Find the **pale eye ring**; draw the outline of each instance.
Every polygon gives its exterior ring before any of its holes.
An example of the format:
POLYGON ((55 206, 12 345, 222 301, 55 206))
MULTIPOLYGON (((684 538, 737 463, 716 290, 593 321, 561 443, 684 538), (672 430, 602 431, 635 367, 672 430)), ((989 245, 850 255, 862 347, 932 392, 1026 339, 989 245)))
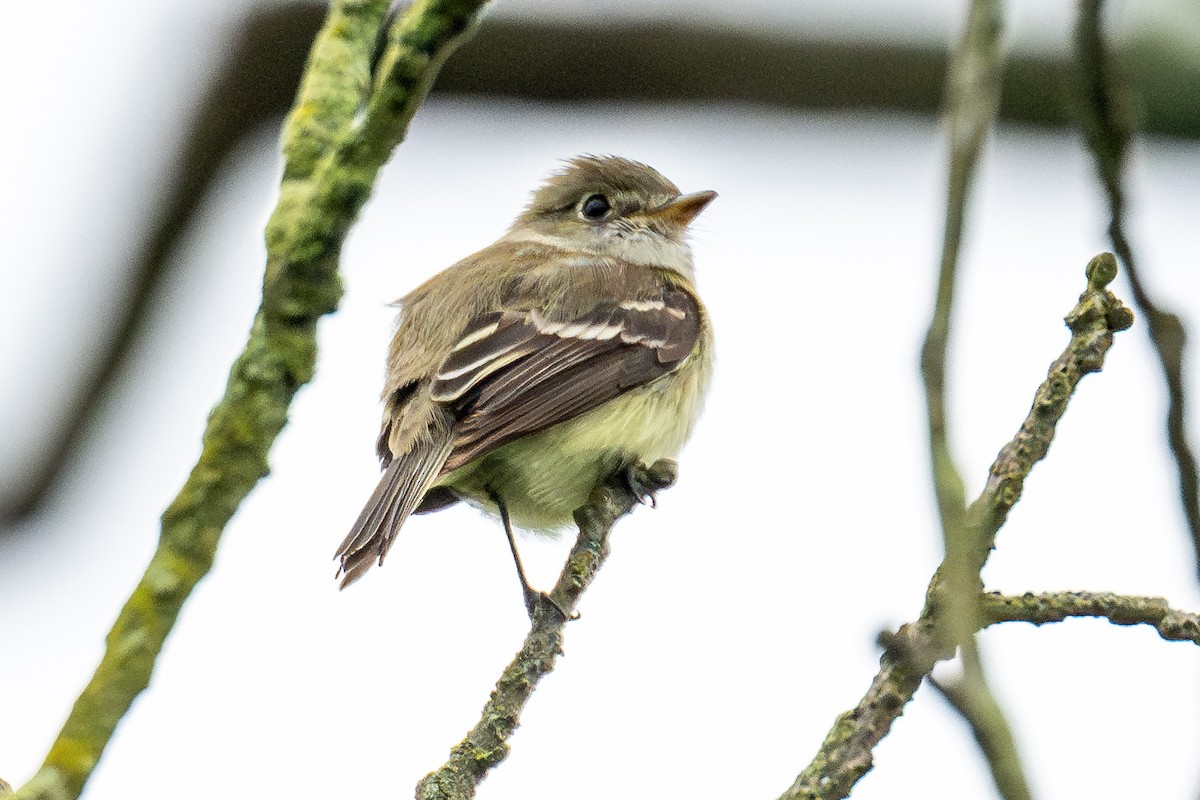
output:
POLYGON ((593 221, 598 221, 607 217, 612 210, 611 204, 606 196, 602 194, 592 194, 583 200, 580 206, 580 214, 586 219, 593 221))

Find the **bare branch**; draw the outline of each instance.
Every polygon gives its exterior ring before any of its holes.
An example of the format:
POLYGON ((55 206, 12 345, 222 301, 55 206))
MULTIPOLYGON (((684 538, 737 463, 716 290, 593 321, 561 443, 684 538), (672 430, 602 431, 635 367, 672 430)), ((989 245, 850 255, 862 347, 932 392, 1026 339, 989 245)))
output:
POLYGON ((931 621, 926 619, 904 625, 895 634, 885 634, 880 637, 885 650, 880 669, 866 693, 855 707, 839 716, 813 760, 781 796, 781 800, 829 800, 847 797, 855 785, 873 766, 872 750, 886 735, 935 663, 953 655, 953 649, 939 648, 931 621))
POLYGON ((972 0, 964 34, 951 59, 948 73, 946 121, 949 143, 946 213, 936 302, 922 350, 921 367, 926 397, 932 475, 944 540, 945 557, 939 571, 945 588, 940 633, 961 648, 966 669, 960 682, 947 695, 968 720, 986 756, 998 789, 1007 800, 1028 800, 1030 794, 1008 724, 987 683, 974 635, 975 606, 981 587, 979 571, 970 555, 976 543, 971 538, 976 532, 967 524, 963 481, 954 461, 949 441, 945 394, 945 367, 955 283, 969 193, 978 159, 999 111, 1003 60, 1001 49, 1002 16, 999 0, 972 0))
MULTIPOLYGON (((1101 618, 1121 626, 1146 625, 1154 627, 1164 640, 1189 642, 1200 645, 1200 615, 1171 608, 1164 598, 1122 595, 1111 593, 1057 592, 1038 594, 1028 593, 1019 596, 990 593, 980 596, 978 629, 1004 622, 1025 622, 1037 625, 1059 622, 1071 618, 1101 618)), ((989 697, 975 696, 967 681, 944 684, 931 678, 930 682, 968 721, 977 740, 991 765, 998 789, 1004 798, 1029 797, 1022 775, 1006 770, 1017 759, 1011 733, 989 704, 989 697)), ((964 671, 977 668, 964 663, 964 671)))
POLYGON ((921 368, 927 402, 929 435, 935 491, 945 534, 960 527, 965 499, 962 479, 953 461, 948 442, 945 402, 945 366, 960 249, 965 220, 966 206, 979 155, 994 122, 998 106, 1002 62, 1000 52, 1001 15, 998 0, 974 0, 963 36, 951 59, 948 72, 945 123, 948 129, 949 151, 946 210, 940 268, 934 309, 921 352, 921 368))
POLYGON ((1124 229, 1125 205, 1123 178, 1125 159, 1132 136, 1134 114, 1130 88, 1122 79, 1104 39, 1101 27, 1101 0, 1083 0, 1080 7, 1075 33, 1075 45, 1081 73, 1077 103, 1082 128, 1107 197, 1110 215, 1109 234, 1114 250, 1125 266, 1130 283, 1134 305, 1144 318, 1167 386, 1168 403, 1166 430, 1169 447, 1176 462, 1181 505, 1193 543, 1198 574, 1200 570, 1200 471, 1187 434, 1184 368, 1185 328, 1179 317, 1156 302, 1148 292, 1124 229))
MULTIPOLYGON (((588 504, 574 513, 579 535, 560 576, 546 600, 537 606, 532 627, 521 649, 504 671, 482 712, 480 721, 452 751, 447 763, 421 780, 416 789, 416 800, 465 800, 474 796, 478 785, 490 770, 506 758, 509 750, 508 739, 518 726, 520 714, 542 678, 553 669, 557 656, 561 653, 563 630, 580 599, 609 554, 608 537, 615 522, 634 508, 640 499, 629 486, 631 482, 622 472, 593 492, 588 504)), ((636 482, 654 492, 668 487, 675 482, 675 463, 661 459, 649 468, 640 467, 636 482)))
POLYGON ((1019 596, 994 593, 984 594, 981 599, 981 627, 1004 622, 1025 622, 1037 625, 1060 622, 1070 618, 1090 617, 1103 618, 1116 625, 1148 625, 1156 629, 1160 636, 1166 641, 1185 641, 1200 645, 1200 615, 1171 608, 1165 598, 1121 595, 1110 593, 1070 592, 1036 594, 1028 593, 1019 596))
POLYGON ((988 687, 976 644, 973 640, 972 647, 963 649, 963 677, 948 683, 929 678, 930 683, 938 692, 966 721, 988 765, 998 792, 1004 800, 1030 800, 1032 794, 1025 776, 1013 733, 997 700, 988 687))
MULTIPOLYGON (((977 579, 995 542, 996 534, 1019 497, 1032 467, 1047 454, 1058 422, 1083 376, 1100 369, 1115 333, 1131 326, 1133 316, 1107 288, 1117 273, 1116 259, 1106 252, 1092 259, 1086 270, 1089 285, 1065 320, 1073 335, 1066 349, 1050 368, 1046 379, 1037 391, 1032 408, 1018 433, 1000 452, 981 495, 967 509, 965 524, 971 548, 965 554, 977 579)), ((937 661, 952 656, 956 643, 942 612, 948 599, 943 564, 930 582, 924 609, 916 622, 903 626, 898 633, 881 637, 886 649, 878 673, 858 706, 840 716, 813 761, 782 796, 783 800, 845 798, 859 779, 872 768, 872 748, 885 735, 937 661)))

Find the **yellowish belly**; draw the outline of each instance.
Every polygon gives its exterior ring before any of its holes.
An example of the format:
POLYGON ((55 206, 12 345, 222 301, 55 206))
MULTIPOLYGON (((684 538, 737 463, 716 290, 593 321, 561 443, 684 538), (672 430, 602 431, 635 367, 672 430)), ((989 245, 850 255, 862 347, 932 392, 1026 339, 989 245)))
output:
POLYGON ((675 458, 688 438, 701 406, 708 376, 708 364, 692 363, 650 384, 628 392, 576 418, 509 443, 438 480, 468 502, 492 514, 499 514, 487 491, 495 491, 504 502, 515 527, 552 534, 571 524, 573 511, 585 504, 593 488, 621 467, 636 462, 649 464, 660 458, 675 458))

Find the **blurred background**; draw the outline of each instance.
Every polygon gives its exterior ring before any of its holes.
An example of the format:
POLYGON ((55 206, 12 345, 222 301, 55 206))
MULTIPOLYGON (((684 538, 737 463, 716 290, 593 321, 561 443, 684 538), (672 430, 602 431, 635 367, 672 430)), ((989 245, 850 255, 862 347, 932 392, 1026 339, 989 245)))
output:
MULTIPOLYGON (((876 633, 916 617, 942 548, 928 475, 917 353, 932 304, 944 201, 945 147, 937 118, 947 53, 965 17, 965 2, 633 0, 602 3, 494 0, 476 37, 451 58, 349 239, 342 261, 346 292, 340 311, 321 323, 319 368, 272 453, 273 470, 229 525, 215 568, 185 609, 146 692, 128 714, 87 789, 88 798, 275 796, 406 794, 464 735, 528 626, 500 527, 465 507, 411 520, 382 570, 339 594, 331 555, 376 482, 377 399, 396 296, 500 235, 556 161, 580 153, 615 153, 651 163, 684 189, 720 192, 695 228, 699 279, 717 328, 719 369, 707 412, 682 459, 680 484, 617 526, 611 558, 568 631, 564 657, 530 702, 509 758, 480 788, 483 797, 777 796, 811 758, 837 715, 857 702, 877 669, 876 633)), ((0 668, 0 775, 18 786, 34 772, 101 653, 105 633, 154 550, 159 516, 196 460, 203 424, 249 331, 265 261, 261 234, 279 182, 278 134, 322 6, 225 0, 185 6, 127 0, 1 7, 0 83, 9 112, 1 129, 4 309, 0 324, 0 668)), ((973 496, 1068 337, 1060 319, 1076 303, 1088 258, 1107 248, 1105 206, 1070 112, 1072 3, 1006 3, 1008 59, 1001 124, 983 159, 969 217, 950 362, 951 440, 973 496)), ((1074 398, 1047 461, 1036 468, 983 576, 990 590, 1088 590, 1163 595, 1176 607, 1200 610, 1195 561, 1177 504, 1174 468, 1163 440, 1163 383, 1140 320, 1074 398)), ((1074 620, 1057 626, 1000 625, 980 637, 1038 796, 1196 798, 1200 789, 1200 654, 1145 629, 1074 620)), ((1131 235, 1151 289, 1192 323, 1200 294, 1200 4, 1127 0, 1109 5, 1107 25, 1130 71, 1143 130, 1128 171, 1131 235)), ((990 778, 965 725, 925 688, 880 747, 854 797, 993 797, 990 778)), ((538 585, 551 585, 569 544, 528 538, 522 551, 538 585)), ((1200 397, 1193 350, 1187 389, 1200 397)))

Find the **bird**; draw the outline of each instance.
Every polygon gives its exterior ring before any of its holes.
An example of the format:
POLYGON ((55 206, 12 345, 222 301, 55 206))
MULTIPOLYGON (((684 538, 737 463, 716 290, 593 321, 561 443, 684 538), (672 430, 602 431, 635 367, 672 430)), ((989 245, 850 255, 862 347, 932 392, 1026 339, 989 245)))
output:
POLYGON ((342 589, 361 578, 374 564, 381 564, 409 515, 433 512, 463 501, 502 521, 530 614, 540 594, 530 586, 517 551, 513 527, 553 535, 567 527, 598 484, 623 470, 630 477, 635 466, 676 457, 693 430, 713 372, 712 325, 696 289, 688 227, 717 195, 712 190, 683 194, 674 183, 646 164, 616 156, 582 155, 564 162, 534 193, 525 210, 496 242, 440 272, 398 301, 400 310, 387 358, 382 423, 377 442, 382 478, 335 554, 342 589))

